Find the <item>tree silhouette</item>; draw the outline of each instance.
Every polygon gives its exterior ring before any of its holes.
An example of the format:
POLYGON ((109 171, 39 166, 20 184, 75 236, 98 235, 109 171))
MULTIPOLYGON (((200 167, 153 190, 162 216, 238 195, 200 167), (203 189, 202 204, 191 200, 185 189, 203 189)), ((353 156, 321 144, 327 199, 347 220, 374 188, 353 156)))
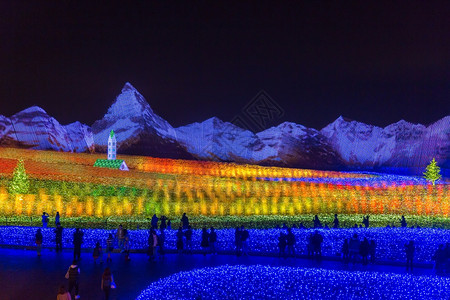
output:
POLYGON ((21 158, 17 164, 16 168, 14 169, 13 176, 12 180, 9 185, 9 193, 12 194, 24 194, 28 193, 29 188, 29 184, 28 177, 25 170, 24 162, 21 158))
POLYGON ((433 158, 429 165, 426 168, 426 172, 422 173, 424 174, 424 178, 432 182, 433 185, 435 185, 435 181, 441 179, 440 168, 437 164, 435 160, 435 158, 433 158))

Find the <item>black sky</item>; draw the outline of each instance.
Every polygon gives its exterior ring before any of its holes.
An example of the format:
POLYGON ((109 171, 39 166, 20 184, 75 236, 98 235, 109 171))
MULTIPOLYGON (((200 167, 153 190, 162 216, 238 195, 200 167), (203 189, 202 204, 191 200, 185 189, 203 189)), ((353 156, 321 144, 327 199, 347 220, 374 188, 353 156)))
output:
POLYGON ((320 129, 341 115, 360 121, 384 127, 401 119, 416 123, 428 124, 450 114, 450 1, 361 1, 357 2, 339 1, 268 2, 211 2, 194 3, 189 1, 176 2, 156 1, 124 1, 120 4, 67 1, 47 2, 2 1, 0 9, 0 114, 9 116, 31 105, 39 105, 63 124, 78 120, 89 125, 101 118, 126 81, 131 82, 146 98, 155 111, 175 127, 214 116, 230 121, 263 88, 285 111, 284 120, 320 129))

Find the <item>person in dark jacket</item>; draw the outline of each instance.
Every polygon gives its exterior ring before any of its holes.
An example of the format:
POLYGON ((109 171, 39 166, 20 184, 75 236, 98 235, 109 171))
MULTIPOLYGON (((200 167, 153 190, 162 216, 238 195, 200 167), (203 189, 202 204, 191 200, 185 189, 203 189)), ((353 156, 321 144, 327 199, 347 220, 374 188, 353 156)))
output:
POLYGON ((216 247, 217 237, 217 233, 216 233, 214 228, 212 226, 210 229, 209 239, 210 253, 213 254, 217 254, 216 247))
POLYGON ((410 268, 412 273, 413 269, 413 260, 415 252, 414 240, 413 242, 412 240, 407 244, 405 246, 405 252, 407 261, 406 262, 406 269, 408 272, 410 268))
POLYGON ((241 252, 242 244, 241 232, 239 227, 236 227, 235 232, 235 242, 236 252, 236 256, 240 256, 241 252))
POLYGON ((181 220, 182 224, 182 228, 184 229, 188 229, 189 224, 189 220, 187 216, 186 217, 186 213, 183 213, 181 220))
POLYGON ((355 233, 349 242, 349 253, 354 265, 356 264, 358 258, 360 245, 360 241, 358 238, 357 234, 355 233))
POLYGON ((370 249, 370 245, 368 239, 366 238, 364 238, 360 245, 360 251, 359 251, 362 258, 362 263, 363 265, 367 265, 368 263, 368 257, 370 249))
POLYGON ((321 258, 322 254, 321 247, 323 240, 323 236, 316 230, 313 235, 312 238, 312 243, 314 256, 318 257, 316 258, 321 258))
POLYGON ((108 256, 107 254, 107 262, 111 262, 112 261, 111 254, 113 250, 113 241, 114 241, 113 237, 111 233, 110 232, 106 241, 107 249, 108 256))
POLYGON ((157 216, 156 215, 155 213, 152 217, 151 221, 151 225, 153 229, 157 229, 158 227, 158 220, 159 220, 157 216))
POLYGON ((158 238, 156 232, 154 228, 151 228, 150 231, 148 239, 148 250, 149 260, 153 261, 155 259, 156 249, 156 248, 158 244, 158 238))
POLYGON ((74 260, 72 264, 69 268, 66 274, 66 278, 67 278, 69 283, 68 286, 68 290, 70 294, 72 294, 72 290, 75 289, 75 299, 79 299, 80 298, 79 293, 79 280, 80 270, 77 264, 77 260, 74 260))
POLYGON ((40 228, 38 228, 35 235, 35 242, 37 246, 36 248, 37 250, 37 254, 40 258, 41 254, 43 240, 43 236, 40 228))
POLYGON ((74 260, 79 261, 81 258, 81 246, 83 242, 83 232, 78 228, 76 228, 76 230, 73 236, 74 254, 74 260))
POLYGON ((288 232, 286 236, 287 254, 289 256, 295 257, 295 245, 296 243, 295 236, 292 232, 291 228, 288 228, 288 232))
POLYGON ((207 252, 209 248, 209 233, 208 233, 206 228, 202 228, 201 244, 201 248, 202 246, 204 256, 206 256, 207 252))
POLYGON ((333 227, 334 229, 338 229, 339 227, 339 222, 338 215, 336 214, 334 214, 333 227))
POLYGON ((402 214, 400 221, 401 225, 402 228, 406 228, 407 227, 407 223, 405 218, 402 214))
POLYGON ((160 228, 161 230, 165 230, 167 227, 166 223, 167 219, 167 217, 163 215, 163 216, 160 217, 160 228))
POLYGON ((349 260, 349 246, 348 239, 345 239, 343 244, 342 249, 343 260, 344 264, 348 264, 349 260))
POLYGON ((240 229, 241 235, 241 240, 242 254, 244 255, 248 255, 248 244, 249 234, 248 230, 245 229, 244 226, 241 226, 241 231, 240 229))
POLYGON ((56 224, 56 228, 54 230, 55 234, 56 252, 61 251, 62 251, 62 236, 63 228, 59 222, 56 224))
MULTIPOLYGON (((187 230, 184 232, 180 239, 181 243, 183 243, 183 235, 185 236, 186 245, 185 246, 186 253, 191 253, 192 251, 192 241, 193 231, 191 226, 189 225, 188 224, 187 230)), ((178 237, 178 233, 177 234, 177 238, 179 238, 178 237)), ((177 239, 177 244, 178 242, 178 240, 179 239, 177 239)))
POLYGON ((94 263, 96 264, 97 259, 100 258, 100 263, 103 263, 102 249, 100 245, 100 242, 97 241, 93 251, 93 255, 94 263))
POLYGON ((319 218, 318 219, 318 215, 315 215, 313 221, 314 228, 321 228, 322 226, 322 224, 319 218))
POLYGON ((363 216, 363 222, 362 222, 365 228, 369 228, 369 215, 365 216, 363 216))
POLYGON ((102 275, 101 288, 104 293, 105 299, 105 300, 109 300, 109 298, 111 290, 111 286, 114 285, 115 288, 115 285, 114 280, 110 269, 111 268, 107 267, 102 275))

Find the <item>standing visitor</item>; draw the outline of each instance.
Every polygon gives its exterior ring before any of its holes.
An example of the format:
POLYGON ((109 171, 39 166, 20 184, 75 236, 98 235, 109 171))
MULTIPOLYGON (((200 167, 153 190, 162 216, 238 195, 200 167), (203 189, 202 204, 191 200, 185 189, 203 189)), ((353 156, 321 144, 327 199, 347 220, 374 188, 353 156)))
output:
POLYGON ((35 242, 37 246, 36 248, 37 250, 37 254, 39 258, 41 256, 42 244, 43 240, 43 236, 40 228, 38 228, 36 233, 35 236, 35 242))
POLYGON ((76 228, 76 230, 73 236, 74 252, 74 260, 76 261, 80 261, 81 259, 81 246, 83 242, 83 232, 78 228, 76 228))
POLYGON ((370 245, 368 239, 365 237, 363 241, 361 242, 360 247, 360 254, 362 258, 362 263, 363 265, 367 265, 368 263, 368 257, 370 250, 370 245))
POLYGON ((216 233, 214 228, 212 227, 210 228, 209 241, 210 249, 210 253, 215 254, 217 254, 216 247, 217 237, 217 233, 216 233))
POLYGON ((189 220, 187 216, 186 217, 186 213, 183 213, 181 220, 183 229, 187 229, 189 225, 189 220))
POLYGON ((130 255, 130 250, 131 246, 130 237, 127 229, 124 229, 123 232, 124 236, 124 240, 123 245, 125 256, 125 260, 128 261, 130 260, 129 253, 130 255))
POLYGON ((352 258, 353 264, 354 266, 356 263, 356 261, 358 257, 359 252, 360 242, 356 233, 355 233, 349 242, 349 247, 350 257, 352 258))
POLYGON ((77 260, 74 260, 72 264, 66 273, 66 279, 68 279, 69 285, 69 286, 68 290, 70 294, 72 294, 72 290, 75 289, 75 299, 79 299, 80 298, 79 293, 79 280, 80 270, 77 264, 77 260))
POLYGON ((410 268, 412 273, 413 269, 413 261, 415 250, 414 241, 410 240, 412 241, 408 242, 410 243, 405 245, 405 250, 407 262, 406 260, 406 269, 408 272, 410 268))
POLYGON ((202 246, 204 256, 206 256, 209 246, 209 235, 206 228, 202 228, 201 243, 201 248, 202 246))
POLYGON ((241 232, 239 227, 236 227, 235 232, 235 242, 236 252, 236 256, 240 256, 241 247, 242 243, 241 232))
POLYGON ((342 252, 343 260, 344 264, 348 264, 349 260, 349 246, 348 239, 345 239, 342 248, 342 252))
POLYGON ((154 227, 155 231, 158 227, 158 218, 155 213, 152 217, 151 221, 151 225, 153 229, 154 227))
POLYGON ((158 239, 154 228, 151 228, 150 231, 148 239, 148 252, 149 260, 153 260, 152 261, 155 259, 155 255, 156 249, 158 243, 157 242, 158 239))
POLYGON ((243 225, 241 227, 241 235, 242 245, 241 243, 242 250, 242 254, 244 255, 248 255, 248 246, 249 232, 246 230, 245 229, 243 225))
POLYGON ((312 239, 313 253, 315 257, 320 258, 322 253, 321 250, 321 245, 323 241, 323 237, 316 229, 312 237, 312 239))
POLYGON ((116 288, 115 281, 114 283, 113 277, 111 271, 109 267, 107 267, 102 275, 101 288, 104 293, 105 297, 105 300, 109 300, 110 292, 111 292, 111 288, 116 288))
POLYGON ((56 228, 54 230, 55 234, 56 252, 61 251, 62 251, 62 233, 63 229, 60 223, 59 222, 56 224, 56 228))
POLYGON ((365 216, 363 216, 363 222, 362 222, 365 228, 369 228, 369 215, 365 216))
POLYGON ((401 218, 400 223, 401 221, 401 226, 402 228, 406 228, 407 227, 407 223, 405 218, 402 214, 401 218))
POLYGON ((60 224, 60 216, 59 212, 57 212, 55 218, 55 225, 56 227, 59 222, 60 224))
POLYGON ((167 226, 166 224, 167 218, 167 217, 163 215, 162 217, 161 215, 160 222, 160 228, 161 230, 165 230, 167 226))
POLYGON ((103 263, 102 249, 100 245, 100 242, 97 241, 93 251, 93 255, 94 263, 96 264, 97 259, 100 257, 100 263, 103 263))
POLYGON ((113 237, 111 233, 110 233, 106 241, 107 247, 107 262, 111 262, 112 261, 111 254, 113 250, 113 237))
POLYGON ((116 237, 118 241, 118 245, 121 252, 122 253, 123 253, 124 243, 124 230, 122 225, 120 224, 116 232, 116 237))
POLYGON ((339 228, 339 222, 338 215, 336 214, 334 214, 333 227, 334 228, 336 229, 339 228))
POLYGON ((64 285, 60 285, 57 296, 57 300, 71 300, 71 296, 69 292, 66 289, 64 285))
POLYGON ((49 214, 45 212, 43 212, 42 217, 42 224, 43 228, 47 228, 47 227, 49 220, 49 214))
MULTIPOLYGON (((187 253, 191 253, 192 251, 192 239, 193 233, 192 228, 189 224, 188 227, 184 234, 186 241, 185 249, 187 253)), ((178 232, 177 234, 177 246, 178 244, 178 232)), ((181 238, 181 242, 183 242, 182 236, 181 238)))
POLYGON ((313 220, 314 228, 321 228, 322 226, 321 222, 318 217, 318 215, 315 215, 313 220))
POLYGON ((296 244, 295 236, 292 232, 291 228, 288 228, 288 232, 286 238, 287 251, 288 256, 290 256, 294 257, 295 255, 295 242, 296 244))

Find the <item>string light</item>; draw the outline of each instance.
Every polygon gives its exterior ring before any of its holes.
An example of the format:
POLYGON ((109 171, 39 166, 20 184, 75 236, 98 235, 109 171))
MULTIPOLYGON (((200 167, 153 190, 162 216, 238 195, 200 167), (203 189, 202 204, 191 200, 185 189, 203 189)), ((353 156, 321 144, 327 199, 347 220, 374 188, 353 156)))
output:
POLYGON ((154 282, 138 296, 136 300, 159 299, 369 299, 448 299, 450 295, 450 278, 431 276, 415 276, 407 274, 398 274, 375 272, 343 271, 320 269, 289 267, 278 267, 257 265, 249 266, 232 266, 226 265, 221 267, 196 269, 191 271, 180 272, 154 282))

